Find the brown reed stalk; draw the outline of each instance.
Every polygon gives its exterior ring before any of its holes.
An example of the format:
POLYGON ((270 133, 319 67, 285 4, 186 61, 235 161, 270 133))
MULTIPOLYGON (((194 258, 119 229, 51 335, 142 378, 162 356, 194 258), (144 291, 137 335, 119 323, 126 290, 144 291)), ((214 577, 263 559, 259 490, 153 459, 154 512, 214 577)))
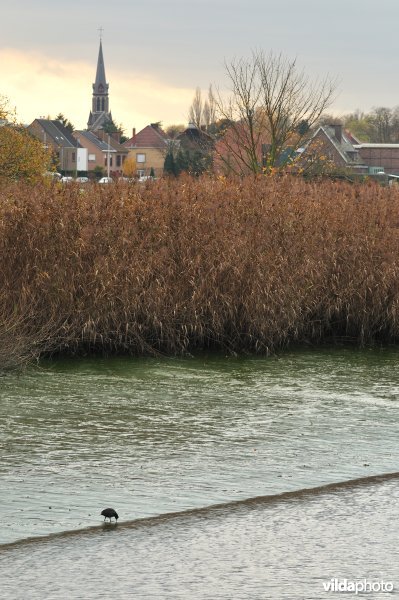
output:
POLYGON ((179 354, 209 348, 238 353, 247 352, 270 353, 289 344, 347 340, 360 344, 397 341, 399 332, 398 256, 399 196, 397 189, 328 181, 307 182, 288 176, 239 179, 192 178, 166 179, 143 185, 90 186, 82 190, 77 186, 26 186, 20 183, 0 188, 0 365, 5 362, 15 341, 14 361, 48 353, 129 353, 137 355, 156 353, 179 354))

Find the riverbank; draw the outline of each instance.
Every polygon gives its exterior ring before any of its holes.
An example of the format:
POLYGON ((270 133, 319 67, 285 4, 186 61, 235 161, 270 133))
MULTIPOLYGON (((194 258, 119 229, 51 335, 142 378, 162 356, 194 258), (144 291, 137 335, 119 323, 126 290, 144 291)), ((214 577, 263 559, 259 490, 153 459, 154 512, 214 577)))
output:
POLYGON ((230 353, 271 353, 290 344, 319 344, 327 340, 349 341, 360 345, 377 342, 395 343, 399 335, 399 191, 372 185, 355 185, 329 181, 308 183, 291 177, 262 178, 256 179, 166 179, 146 185, 92 186, 83 192, 79 186, 11 186, 0 189, 0 238, 2 261, 0 273, 0 365, 4 368, 50 354, 184 354, 210 348, 230 353))

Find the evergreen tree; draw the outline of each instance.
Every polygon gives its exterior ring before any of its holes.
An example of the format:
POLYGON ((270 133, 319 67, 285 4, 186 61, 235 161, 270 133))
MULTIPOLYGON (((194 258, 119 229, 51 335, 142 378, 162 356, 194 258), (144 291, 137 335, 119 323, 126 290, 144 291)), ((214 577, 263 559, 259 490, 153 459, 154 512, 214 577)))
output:
POLYGON ((164 173, 176 176, 177 174, 175 160, 172 151, 169 151, 166 155, 164 163, 164 173))
POLYGON ((188 152, 187 152, 180 148, 176 156, 175 163, 175 167, 176 175, 179 175, 181 172, 190 170, 190 158, 188 152))
POLYGON ((110 134, 115 133, 119 131, 118 128, 115 123, 111 120, 107 120, 106 122, 105 120, 103 127, 103 131, 108 134, 110 134))
POLYGON ((72 134, 75 128, 74 127, 74 126, 68 118, 63 115, 64 114, 60 112, 56 117, 56 120, 60 121, 64 127, 70 131, 72 134))

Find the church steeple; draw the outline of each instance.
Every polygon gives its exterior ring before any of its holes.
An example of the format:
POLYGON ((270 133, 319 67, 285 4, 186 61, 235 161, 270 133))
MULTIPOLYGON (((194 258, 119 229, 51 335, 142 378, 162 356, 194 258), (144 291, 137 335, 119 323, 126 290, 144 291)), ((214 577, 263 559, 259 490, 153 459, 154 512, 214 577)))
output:
POLYGON ((112 121, 112 117, 109 108, 109 96, 108 91, 109 85, 106 81, 104 61, 103 56, 102 41, 100 37, 100 43, 97 64, 95 83, 93 84, 92 107, 89 117, 88 124, 88 129, 101 129, 106 121, 112 121))
POLYGON ((100 110, 108 112, 108 101, 109 103, 108 92, 109 85, 106 81, 103 55, 102 44, 100 39, 100 44, 97 65, 96 77, 95 82, 93 85, 93 112, 97 112, 100 110))

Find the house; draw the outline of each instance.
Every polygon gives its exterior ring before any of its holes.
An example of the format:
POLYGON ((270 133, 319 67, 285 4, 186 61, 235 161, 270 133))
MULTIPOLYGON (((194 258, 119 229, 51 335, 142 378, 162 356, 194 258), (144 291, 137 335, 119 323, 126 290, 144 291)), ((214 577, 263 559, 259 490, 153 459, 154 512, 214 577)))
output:
POLYGON ((93 132, 85 130, 74 131, 75 138, 79 140, 79 142, 87 151, 88 164, 87 165, 87 173, 93 173, 97 169, 101 169, 105 174, 107 171, 107 166, 108 156, 110 156, 110 163, 111 161, 111 152, 113 156, 114 150, 108 144, 100 140, 93 132))
POLYGON ((198 174, 207 171, 213 167, 213 162, 215 146, 215 139, 202 128, 198 128, 195 124, 189 123, 187 128, 177 136, 176 140, 178 145, 179 151, 183 153, 185 162, 189 165, 189 170, 194 173, 198 174))
POLYGON ((323 155, 337 168, 344 168, 353 173, 376 175, 384 173, 388 175, 399 175, 399 144, 383 143, 365 143, 361 142, 349 132, 344 130, 341 124, 320 127, 304 149, 302 155, 302 163, 323 155))
POLYGON ((166 153, 168 148, 168 138, 158 123, 152 123, 137 133, 133 128, 133 137, 122 144, 129 153, 129 158, 133 157, 136 162, 137 176, 147 176, 151 174, 152 170, 156 177, 162 175, 166 153))
POLYGON ((264 132, 255 134, 253 138, 247 124, 241 121, 235 122, 226 122, 218 136, 215 146, 214 169, 216 173, 223 175, 237 174, 244 175, 255 172, 261 171, 267 161, 268 141, 269 141, 264 132))
POLYGON ((358 143, 354 146, 361 158, 369 167, 369 172, 385 172, 386 174, 399 175, 399 144, 383 143, 358 143))
POLYGON ((320 126, 309 141, 304 148, 299 151, 300 155, 298 159, 297 164, 304 170, 324 172, 334 170, 338 170, 349 171, 353 173, 364 174, 370 173, 368 167, 360 153, 357 147, 353 142, 358 141, 348 132, 346 132, 341 124, 333 124, 320 126))
POLYGON ((79 144, 87 150, 87 172, 92 173, 101 168, 103 173, 113 177, 120 177, 122 174, 123 163, 129 152, 111 136, 99 131, 95 132, 84 130, 74 131, 74 136, 79 142, 79 144))
POLYGON ((194 123, 189 123, 187 128, 184 131, 177 135, 177 139, 180 143, 180 146, 185 149, 191 151, 195 151, 199 150, 203 152, 211 152, 214 148, 214 138, 206 132, 205 128, 198 128, 194 123))
MULTIPOLYGON (((77 173, 79 164, 85 165, 85 151, 82 152, 82 147, 68 128, 64 127, 61 121, 46 119, 35 119, 28 127, 28 131, 35 137, 40 140, 46 148, 51 148, 56 160, 58 169, 61 173, 73 175, 77 173)), ((85 168, 79 169, 85 171, 85 168)))
MULTIPOLYGON (((111 176, 115 176, 117 177, 122 176, 123 164, 129 153, 129 152, 120 141, 120 132, 107 133, 102 128, 94 133, 98 139, 110 146, 110 168, 111 176)), ((107 169, 107 159, 105 162, 105 166, 107 169)))

